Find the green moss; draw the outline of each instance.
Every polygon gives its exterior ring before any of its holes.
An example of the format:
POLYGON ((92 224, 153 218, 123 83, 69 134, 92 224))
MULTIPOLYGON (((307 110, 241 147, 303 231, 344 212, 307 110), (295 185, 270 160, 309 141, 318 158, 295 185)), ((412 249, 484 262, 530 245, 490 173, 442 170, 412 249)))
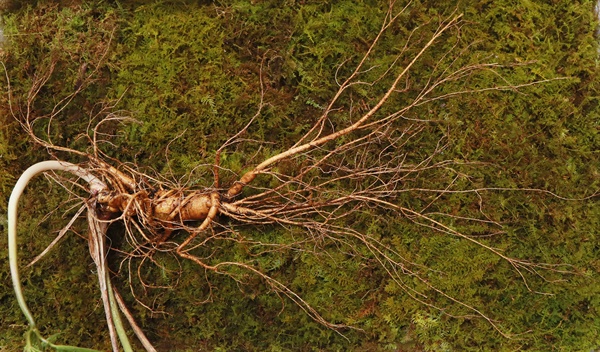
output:
MULTIPOLYGON (((512 265, 464 240, 436 233, 395 214, 366 209, 347 221, 396 250, 430 283, 493 318, 499 327, 519 336, 509 341, 482 319, 450 317, 473 313, 409 275, 401 285, 392 281, 368 250, 350 255, 353 242, 325 243, 317 250, 329 255, 310 255, 314 244, 298 245, 295 251, 263 253, 227 241, 219 247, 199 249, 216 261, 242 258, 288 284, 332 322, 351 324, 363 330, 343 330, 346 339, 312 321, 299 307, 271 292, 266 283, 241 271, 231 272, 242 284, 221 275, 207 275, 191 263, 159 255, 141 267, 145 282, 173 288, 146 288, 133 279, 134 296, 127 291, 129 272, 118 253, 110 254, 116 281, 149 337, 163 350, 467 350, 588 350, 599 346, 598 232, 600 215, 597 198, 568 202, 540 192, 490 192, 446 194, 427 211, 455 216, 432 215, 512 256, 542 263, 568 263, 579 275, 521 272, 531 289, 553 295, 533 294, 512 265), (480 212, 505 226, 490 236, 489 227, 460 220, 480 212), (427 295, 420 300, 444 308, 445 314, 410 297, 413 288, 427 295), (152 309, 136 304, 136 297, 152 309)), ((17 106, 21 107, 34 75, 55 62, 55 72, 34 103, 35 114, 48 114, 58 99, 74 91, 83 65, 96 69, 94 79, 56 119, 49 136, 61 144, 84 150, 90 146, 80 136, 103 106, 115 104, 113 110, 136 118, 140 123, 106 125, 105 132, 114 136, 103 151, 124 162, 134 162, 169 179, 200 188, 212 185, 211 166, 218 146, 242 128, 257 111, 262 87, 267 104, 245 137, 251 139, 227 149, 221 157, 224 186, 236 179, 239 173, 290 146, 312 125, 337 88, 336 80, 347 76, 380 28, 386 1, 289 2, 232 0, 208 4, 198 1, 53 3, 40 1, 4 16, 9 43, 4 58, 17 106)), ((570 198, 583 198, 599 188, 598 57, 592 1, 560 1, 548 4, 517 0, 463 2, 457 6, 465 14, 459 40, 450 35, 424 56, 407 83, 411 88, 388 109, 398 108, 422 86, 439 58, 453 46, 465 55, 447 55, 442 67, 487 61, 518 65, 499 70, 507 81, 517 84, 560 77, 564 79, 503 92, 491 91, 437 101, 410 111, 406 117, 436 120, 423 126, 424 132, 403 147, 408 162, 430 155, 442 134, 451 136, 446 150, 433 161, 454 159, 453 172, 426 171, 402 185, 407 188, 443 188, 458 174, 454 187, 542 188, 570 198)), ((27 297, 45 333, 61 332, 59 339, 84 346, 108 349, 101 306, 85 241, 71 233, 48 257, 24 273, 27 297)), ((38 229, 42 216, 62 203, 67 194, 41 180, 28 192, 20 241, 24 264, 42 250, 68 219, 56 213, 38 229), (31 196, 44 193, 44 200, 31 196)), ((404 45, 411 30, 417 30, 414 40, 427 36, 441 15, 449 15, 456 3, 415 1, 382 42, 364 79, 377 78, 404 45)), ((0 193, 6 199, 19 171, 49 155, 31 143, 7 110, 3 95, 0 134, 0 193)), ((11 328, 0 333, 0 346, 15 350, 22 346, 22 320, 12 295, 7 271, 0 271, 1 324, 11 328)), ((287 243, 307 234, 301 230, 266 227, 241 227, 237 235, 273 243, 287 243)), ((358 87, 340 101, 341 107, 358 115, 384 91, 387 81, 371 87, 358 87)), ((503 82, 491 72, 447 84, 437 94, 484 87, 503 82)), ((424 209, 433 196, 413 193, 399 196, 396 203, 414 209, 424 209)), ((336 181, 330 190, 342 192, 362 185, 336 181)), ((114 246, 126 246, 116 225, 110 232, 114 246)), ((276 165, 283 172, 295 174, 297 165, 292 162, 276 165)), ((261 176, 256 186, 268 186, 275 181, 261 176)), ((339 112, 330 116, 334 123, 349 118, 339 112)), ((38 132, 45 133, 47 120, 38 121, 38 132)), ((135 277, 140 261, 132 260, 132 272, 135 277)), ((57 155, 78 162, 73 155, 57 155)))

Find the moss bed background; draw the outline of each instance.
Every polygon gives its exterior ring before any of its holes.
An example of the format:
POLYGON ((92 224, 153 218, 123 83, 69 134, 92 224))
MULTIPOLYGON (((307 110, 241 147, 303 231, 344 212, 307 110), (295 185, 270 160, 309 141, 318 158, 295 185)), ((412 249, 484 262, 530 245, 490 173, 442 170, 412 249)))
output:
MULTIPOLYGON (((95 82, 72 102, 51 134, 64 144, 76 148, 91 116, 101 108, 100 102, 117 102, 115 107, 142 122, 115 127, 115 146, 105 148, 110 156, 177 179, 200 164, 212 162, 216 148, 245 125, 260 103, 260 73, 264 79, 266 108, 250 130, 250 138, 267 142, 261 148, 249 142, 227 153, 222 164, 236 173, 293 144, 312 123, 336 89, 335 76, 339 64, 366 49, 380 27, 387 1, 73 1, 36 1, 8 6, 3 15, 5 37, 1 53, 17 104, 22 101, 34 75, 53 59, 57 69, 35 103, 38 110, 50 109, 59 97, 74 91, 84 65, 106 53, 95 82)), ((362 331, 347 330, 344 337, 315 323, 297 307, 268 292, 260 281, 243 286, 225 278, 211 278, 212 287, 207 287, 204 275, 194 264, 165 260, 165 265, 181 265, 182 273, 173 289, 137 290, 155 313, 126 298, 149 337, 163 351, 430 351, 589 351, 600 347, 600 208, 597 197, 581 201, 566 201, 530 191, 487 194, 488 212, 509 220, 501 244, 511 255, 535 261, 572 264, 578 273, 558 282, 532 281, 534 288, 552 295, 530 293, 512 268, 458 240, 428 233, 395 218, 385 223, 356 218, 356 224, 394 240, 417 261, 448 273, 437 285, 481 307, 516 337, 507 340, 482 319, 455 319, 412 300, 375 268, 364 268, 342 257, 324 263, 302 255, 271 259, 267 264, 331 320, 358 326, 362 331), (204 302, 212 288, 211 302, 204 302)), ((421 112, 445 119, 452 138, 448 156, 493 165, 470 171, 486 186, 545 189, 570 198, 584 198, 600 188, 600 161, 599 52, 593 1, 469 0, 465 1, 413 1, 403 24, 408 29, 456 9, 465 15, 460 39, 473 45, 464 60, 481 56, 498 63, 529 63, 502 72, 508 81, 520 82, 561 77, 567 78, 510 92, 462 96, 421 112)), ((108 350, 109 344, 95 275, 85 240, 72 233, 44 259, 22 273, 26 297, 45 335, 58 334, 57 339, 69 344, 108 350)), ((61 211, 43 218, 66 199, 64 191, 40 177, 24 196, 19 231, 22 268, 47 246, 69 218, 61 211)), ((50 158, 46 151, 32 144, 8 110, 7 86, 4 78, 0 102, 0 228, 6 228, 6 203, 17 177, 29 164, 50 158)), ((26 327, 10 285, 5 235, 0 244, 0 350, 21 351, 26 327)), ((445 199, 445 212, 477 206, 470 197, 458 194, 445 199)), ((147 273, 158 284, 174 283, 171 274, 157 270, 147 273)), ((276 238, 283 229, 255 228, 265 238, 276 238)), ((211 184, 211 175, 196 175, 198 185, 211 184)), ((425 150, 438 141, 434 136, 420 140, 425 150)), ((126 288, 126 275, 114 279, 126 288)), ((57 155, 75 163, 73 156, 57 155)), ((395 45, 393 36, 383 43, 395 45)))

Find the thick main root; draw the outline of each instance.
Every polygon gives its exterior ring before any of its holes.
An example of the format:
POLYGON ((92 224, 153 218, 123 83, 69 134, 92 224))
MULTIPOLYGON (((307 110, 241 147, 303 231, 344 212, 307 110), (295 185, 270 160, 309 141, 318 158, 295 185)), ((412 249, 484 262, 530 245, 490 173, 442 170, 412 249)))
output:
MULTIPOLYGON (((441 20, 426 40, 419 38, 419 27, 413 30, 393 62, 377 77, 368 79, 369 62, 381 37, 389 30, 406 9, 397 10, 392 0, 379 33, 349 76, 339 84, 339 88, 311 128, 292 146, 242 173, 225 188, 221 188, 219 157, 221 151, 235 142, 260 113, 263 102, 249 124, 227 141, 216 153, 213 187, 198 190, 165 183, 109 158, 100 149, 100 125, 120 119, 110 114, 88 131, 89 149, 85 152, 56 145, 50 139, 37 136, 33 126, 36 119, 47 119, 49 125, 57 115, 33 117, 32 102, 52 73, 53 65, 32 87, 22 117, 13 112, 33 141, 51 151, 75 155, 87 161, 67 170, 88 182, 89 198, 85 200, 94 224, 103 228, 90 237, 90 246, 99 245, 98 237, 111 223, 122 222, 131 251, 119 249, 126 258, 153 261, 153 254, 167 252, 191 261, 207 272, 228 275, 237 281, 239 269, 257 276, 273 291, 290 299, 316 321, 330 328, 341 329, 346 325, 331 323, 295 292, 251 261, 220 260, 211 253, 202 257, 198 252, 220 248, 216 243, 240 243, 259 253, 274 252, 305 251, 317 255, 331 248, 343 250, 345 255, 376 266, 410 297, 447 314, 483 318, 503 335, 509 336, 482 308, 466 303, 431 284, 427 277, 429 269, 411 260, 393 244, 372 231, 353 227, 352 222, 365 214, 377 220, 382 213, 393 219, 400 218, 436 233, 460 239, 499 258, 513 267, 527 286, 526 273, 546 281, 544 272, 569 273, 569 268, 514 258, 476 237, 458 230, 452 222, 474 223, 489 233, 502 233, 502 224, 488 216, 480 205, 479 212, 469 217, 433 211, 439 199, 456 192, 468 193, 480 198, 480 194, 491 189, 457 186, 460 180, 469 180, 460 168, 468 163, 447 159, 443 155, 448 143, 447 135, 442 131, 436 145, 427 154, 411 155, 403 149, 428 131, 430 120, 406 116, 424 104, 448 98, 454 95, 489 91, 515 90, 532 82, 516 85, 504 83, 491 87, 468 89, 450 94, 441 89, 446 83, 467 79, 480 73, 498 68, 497 64, 472 64, 455 68, 451 47, 430 67, 432 76, 418 87, 409 87, 409 75, 433 45, 461 26, 461 15, 454 14, 441 20), (238 228, 245 225, 268 225, 302 229, 302 235, 285 243, 268 243, 241 235, 238 228), (385 81, 387 85, 360 109, 350 108, 342 122, 334 125, 332 116, 345 108, 340 100, 356 86, 373 86, 385 81), (464 314, 454 314, 435 302, 435 297, 458 305, 464 314), (423 200, 419 207, 411 208, 402 203, 405 194, 423 200), (430 177, 443 187, 424 188, 418 180, 430 177), (283 161, 295 165, 290 173, 278 167, 283 161), (269 186, 259 187, 260 177, 270 180, 269 186), (401 97, 407 103, 399 109, 394 103, 401 97), (452 220, 446 223, 440 220, 440 215, 452 220), (178 233, 185 233, 185 239, 178 238, 178 233), (433 292, 432 298, 423 291, 433 292)), ((92 251, 96 261, 105 254, 104 250, 92 251)), ((71 101, 71 96, 61 101, 58 110, 71 101)))

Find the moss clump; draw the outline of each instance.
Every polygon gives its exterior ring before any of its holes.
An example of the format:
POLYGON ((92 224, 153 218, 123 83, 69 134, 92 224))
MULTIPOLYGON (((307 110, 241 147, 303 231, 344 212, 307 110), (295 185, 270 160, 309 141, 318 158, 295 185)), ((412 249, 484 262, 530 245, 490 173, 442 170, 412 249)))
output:
MULTIPOLYGON (((200 1, 168 2, 36 2, 4 16, 9 43, 2 57, 12 84, 15 107, 22 105, 33 78, 54 63, 54 73, 33 104, 36 115, 47 114, 58 100, 76 90, 83 66, 98 70, 82 92, 56 118, 48 136, 72 148, 87 148, 80 134, 86 132, 88 121, 108 104, 131 115, 142 123, 107 127, 106 132, 115 136, 103 150, 110 156, 177 180, 196 169, 188 185, 209 186, 213 180, 209 169, 198 166, 211 163, 220 144, 244 126, 257 109, 262 87, 267 105, 247 135, 256 142, 240 143, 222 155, 226 184, 251 165, 292 145, 312 124, 336 90, 336 77, 345 76, 381 26, 386 1, 290 2, 230 0, 211 5, 200 1)), ((482 319, 451 318, 414 300, 371 261, 359 262, 343 254, 319 257, 293 253, 260 256, 241 246, 223 248, 227 259, 256 257, 256 264, 297 291, 333 321, 356 325, 363 331, 344 331, 347 339, 316 324, 297 307, 270 294, 262 281, 239 274, 245 286, 223 277, 207 277, 194 265, 165 256, 158 265, 142 265, 145 281, 162 285, 174 285, 174 289, 145 289, 137 282, 127 299, 150 338, 163 350, 514 350, 587 350, 598 347, 600 297, 598 240, 600 212, 596 198, 567 202, 540 192, 485 192, 447 194, 432 211, 454 215, 453 226, 468 231, 508 254, 535 262, 571 264, 577 273, 564 282, 552 271, 543 278, 524 272, 531 289, 553 295, 533 294, 510 265, 452 236, 441 236, 392 214, 369 211, 352 219, 356 227, 391 245, 410 261, 433 269, 427 273, 430 282, 468 304, 484 309, 502 328, 520 336, 509 341, 482 319), (505 226, 505 232, 492 235, 459 220, 480 210, 505 226), (148 304, 153 311, 136 304, 135 297, 148 304)), ((414 110, 409 117, 435 119, 421 136, 401 151, 416 160, 434 149, 443 132, 451 137, 443 158, 474 163, 453 166, 471 177, 458 179, 456 185, 468 187, 540 188, 571 198, 586 197, 599 187, 598 72, 593 3, 566 1, 544 4, 515 0, 458 4, 467 24, 461 28, 459 41, 449 37, 425 58, 409 82, 413 88, 424 82, 440 54, 452 47, 468 50, 466 55, 446 57, 460 65, 486 60, 514 65, 501 71, 505 80, 518 83, 562 77, 566 78, 523 88, 518 92, 483 92, 440 101, 414 110)), ((98 299, 85 241, 72 235, 25 275, 27 296, 41 326, 72 344, 108 349, 98 299)), ((15 175, 31 163, 48 157, 45 150, 34 146, 9 113, 4 94, 0 128, 0 193, 7 199, 15 175)), ((46 199, 27 197, 28 226, 21 222, 23 265, 51 241, 50 234, 66 224, 59 213, 37 230, 34 225, 65 198, 64 192, 39 182, 29 194, 46 194, 46 199)), ((383 40, 371 75, 391 60, 414 28, 455 10, 455 2, 413 1, 402 20, 383 40)), ((12 327, 0 334, 0 346, 21 346, 20 318, 4 271, 1 290, 3 325, 12 327)), ((288 241, 300 231, 265 227, 244 229, 259 241, 288 241)), ((361 111, 384 85, 358 89, 343 104, 361 111)), ((469 311, 406 277, 411 286, 424 291, 451 314, 460 315, 469 311)), ((491 86, 499 78, 492 74, 447 85, 447 91, 491 86)), ((449 181, 434 173, 407 182, 406 187, 443 187, 449 181)), ((405 197, 403 205, 417 209, 427 206, 426 197, 405 197)), ((125 269, 115 278, 123 289, 129 284, 125 269)), ((114 227, 111 240, 119 245, 119 229, 114 227)), ((46 122, 40 119, 37 132, 46 133, 46 122)), ((113 253, 115 272, 122 257, 113 253)), ((277 166, 293 172, 295 165, 283 164, 277 166)), ((72 162, 75 156, 57 155, 72 162)))

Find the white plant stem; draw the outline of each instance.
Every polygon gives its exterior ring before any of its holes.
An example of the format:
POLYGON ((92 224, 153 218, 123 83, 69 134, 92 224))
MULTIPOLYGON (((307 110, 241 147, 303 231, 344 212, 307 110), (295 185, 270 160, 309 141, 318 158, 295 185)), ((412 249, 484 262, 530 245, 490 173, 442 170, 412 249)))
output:
MULTIPOLYGON (((30 326, 33 330, 37 331, 36 324, 34 319, 25 301, 22 290, 18 267, 17 244, 17 228, 18 202, 26 186, 33 177, 43 172, 52 170, 69 172, 81 178, 89 184, 90 192, 95 193, 106 189, 106 185, 99 179, 77 165, 65 162, 52 160, 38 163, 31 166, 21 175, 13 189, 9 200, 8 211, 8 234, 9 262, 13 287, 17 298, 18 303, 30 326)), ((45 343, 49 342, 39 336, 45 343)))

